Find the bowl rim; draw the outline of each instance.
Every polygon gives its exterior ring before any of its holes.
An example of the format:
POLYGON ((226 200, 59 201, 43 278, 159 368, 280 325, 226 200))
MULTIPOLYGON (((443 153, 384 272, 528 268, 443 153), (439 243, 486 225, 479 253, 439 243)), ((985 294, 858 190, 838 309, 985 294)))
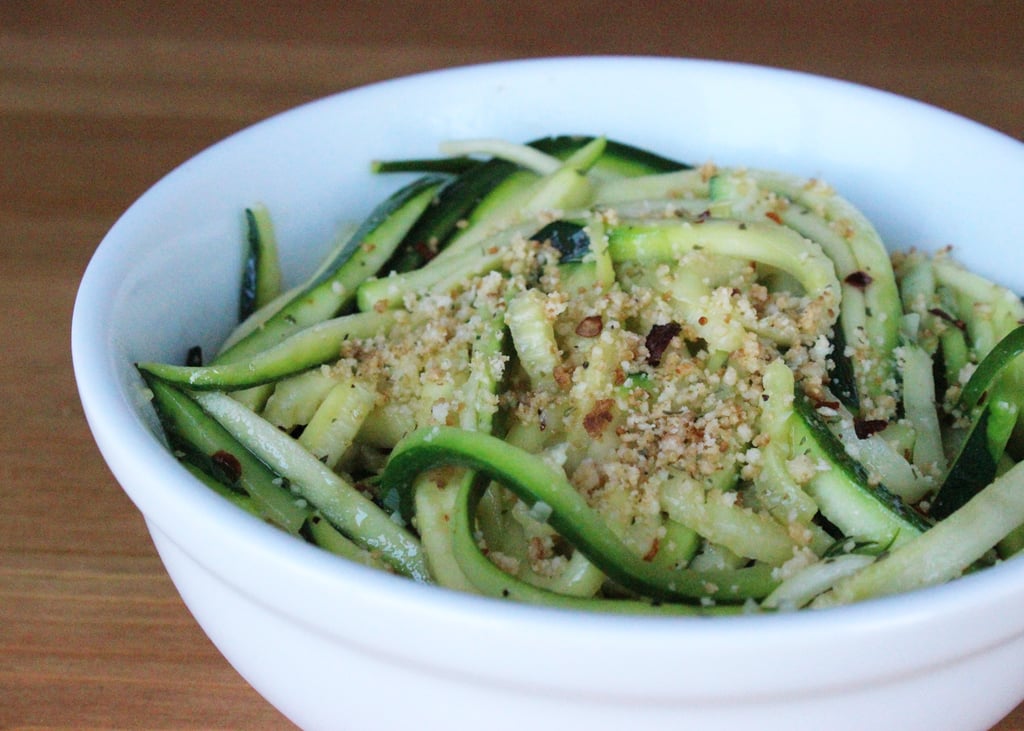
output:
MULTIPOLYGON (((688 73, 707 72, 745 74, 834 90, 942 117, 944 122, 1023 150, 1024 146, 1002 133, 938 107, 858 84, 799 71, 735 62, 648 56, 573 56, 491 62, 418 73, 357 87, 294 107, 249 126, 202 151, 160 179, 127 209, 104 237, 88 265, 75 302, 72 324, 72 352, 75 373, 89 426, 111 470, 150 523, 199 563, 205 560, 179 536, 180 524, 215 535, 216 552, 245 551, 259 557, 260 572, 271 571, 284 585, 341 601, 355 586, 360 605, 400 613, 412 601, 420 620, 487 638, 499 624, 505 633, 528 632, 541 643, 570 635, 579 648, 596 641, 606 647, 631 647, 650 652, 669 644, 677 649, 710 647, 722 642, 753 647, 809 646, 841 631, 866 641, 888 629, 908 631, 916 638, 943 613, 960 614, 966 622, 976 608, 998 599, 1011 602, 1024 584, 1024 561, 1016 559, 948 584, 823 611, 699 619, 637 616, 598 615, 515 604, 424 586, 344 561, 287 536, 236 509, 190 478, 145 426, 123 384, 113 382, 116 366, 103 325, 112 305, 112 278, 126 266, 115 257, 138 220, 161 210, 159 191, 181 182, 216 151, 334 104, 356 103, 362 95, 400 91, 403 87, 459 77, 498 73, 541 73, 564 64, 656 64, 688 73), (148 487, 135 485, 132 476, 155 466, 161 476, 148 487)), ((237 573, 208 565, 222 580, 261 603, 348 644, 361 641, 329 622, 329 613, 307 607, 282 606, 281 596, 255 590, 253 567, 233 566, 237 573)), ((976 642, 953 642, 882 671, 883 676, 903 673, 977 649, 976 642)), ((983 630, 984 641, 995 645, 1024 632, 1024 621, 995 623, 983 630)), ((441 647, 429 644, 426 650, 415 653, 421 660, 433 651, 439 666, 464 672, 468 662, 466 654, 445 662, 437 653, 441 647)), ((394 642, 384 644, 395 657, 407 657, 409 648, 394 642)), ((385 629, 367 633, 377 650, 385 629)), ((477 663, 472 673, 485 673, 490 665, 477 663)))

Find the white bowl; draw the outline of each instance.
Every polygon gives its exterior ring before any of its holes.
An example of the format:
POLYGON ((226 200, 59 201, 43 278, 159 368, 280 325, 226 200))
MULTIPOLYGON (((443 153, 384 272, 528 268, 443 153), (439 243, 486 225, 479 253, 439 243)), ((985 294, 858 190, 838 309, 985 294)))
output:
POLYGON ((117 479, 142 512, 169 573, 199 623, 238 671, 286 716, 306 728, 566 729, 671 728, 981 729, 991 726, 1024 698, 1024 561, 1015 560, 944 586, 824 612, 708 619, 595 616, 523 606, 422 586, 333 557, 254 520, 191 479, 160 442, 131 363, 141 359, 178 359, 196 341, 210 349, 227 334, 236 308, 241 207, 263 200, 275 216, 289 280, 295 281, 315 264, 341 222, 356 221, 399 180, 368 173, 370 159, 432 155, 441 139, 490 136, 520 141, 558 132, 603 134, 685 160, 769 167, 826 179, 865 210, 891 246, 934 249, 951 243, 967 266, 1024 291, 1024 264, 1019 257, 1019 207, 1024 198, 1024 145, 980 125, 913 101, 847 83, 772 69, 694 60, 602 57, 521 61, 428 73, 345 92, 267 120, 207 150, 160 181, 125 213, 101 243, 84 277, 73 317, 73 356, 84 408, 99 447, 117 479))

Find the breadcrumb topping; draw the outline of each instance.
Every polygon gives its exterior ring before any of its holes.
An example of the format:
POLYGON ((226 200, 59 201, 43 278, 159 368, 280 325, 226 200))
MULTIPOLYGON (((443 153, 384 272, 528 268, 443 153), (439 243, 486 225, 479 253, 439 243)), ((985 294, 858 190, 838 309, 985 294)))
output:
MULTIPOLYGON (((745 498, 734 486, 754 480, 762 469, 761 450, 768 443, 758 426, 765 398, 762 379, 766 366, 781 359, 814 390, 826 384, 834 308, 822 314, 803 292, 771 286, 770 276, 755 263, 694 250, 673 266, 622 266, 611 286, 588 285, 569 293, 563 283, 566 271, 558 266, 558 252, 546 243, 517 236, 506 249, 499 270, 465 280, 450 290, 405 296, 398 320, 388 336, 346 343, 335 369, 375 383, 379 404, 398 424, 473 426, 465 416, 475 408, 464 387, 470 373, 474 345, 494 313, 501 313, 515 294, 531 288, 543 294, 543 312, 555 339, 557 366, 545 384, 532 384, 515 362, 503 357, 491 367, 504 383, 491 405, 509 414, 513 427, 554 456, 575 488, 641 556, 656 557, 664 529, 660 490, 668 472, 682 473, 730 505, 741 506, 745 498), (559 434, 564 442, 552 445, 544 436, 559 434)), ((521 569, 523 558, 534 573, 551 576, 564 561, 549 536, 530 539, 528 557, 509 557, 496 549, 488 553, 497 563, 521 569)), ((805 482, 808 466, 788 465, 798 482, 805 482)), ((602 212, 606 221, 617 220, 614 209, 602 212)))

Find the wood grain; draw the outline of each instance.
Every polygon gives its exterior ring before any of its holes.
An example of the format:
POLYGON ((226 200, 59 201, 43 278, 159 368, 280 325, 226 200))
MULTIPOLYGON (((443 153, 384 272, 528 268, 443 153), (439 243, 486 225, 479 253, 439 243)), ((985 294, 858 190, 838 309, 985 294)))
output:
MULTIPOLYGON (((0 729, 181 728, 282 729, 291 726, 234 672, 196 626, 166 577, 137 512, 106 470, 88 432, 75 391, 69 356, 70 318, 77 282, 99 239, 131 201, 171 168, 233 131, 302 102, 381 78, 468 63, 543 55, 646 54, 705 57, 773 65, 830 75, 908 95, 954 111, 1019 138, 1024 134, 1024 4, 1016 2, 903 3, 845 2, 811 4, 794 2, 662 3, 631 12, 612 2, 475 2, 223 3, 33 2, 10 0, 0 4, 0 384, 4 431, 0 448, 0 729)), ((995 727, 1001 731, 1024 729, 1024 705, 995 727)))

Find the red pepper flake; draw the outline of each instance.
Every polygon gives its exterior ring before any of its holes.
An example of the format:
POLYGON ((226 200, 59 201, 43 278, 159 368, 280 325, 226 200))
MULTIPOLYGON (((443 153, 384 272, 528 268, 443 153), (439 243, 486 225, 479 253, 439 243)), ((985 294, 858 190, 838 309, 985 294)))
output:
POLYGON ((596 401, 593 408, 583 419, 583 425, 588 434, 595 439, 599 438, 604 430, 612 422, 612 407, 615 402, 611 399, 601 399, 596 401))
POLYGON ((422 258, 426 262, 431 261, 437 254, 436 247, 431 247, 428 243, 421 241, 414 242, 413 248, 422 258))
POLYGON ((889 423, 885 420, 877 419, 863 419, 855 418, 854 423, 855 433, 859 439, 865 439, 874 434, 883 431, 889 423))
POLYGON ((867 272, 861 271, 855 271, 847 276, 844 281, 848 284, 863 291, 872 283, 873 279, 867 272))
POLYGON ((354 483, 354 486, 358 492, 370 498, 375 498, 373 486, 365 482, 358 481, 354 483))
POLYGON ((823 398, 821 392, 816 392, 807 394, 814 402, 816 409, 829 409, 834 411, 841 408, 841 402, 834 400, 830 400, 823 398))
POLYGON ((593 315, 585 318, 581 320, 575 329, 575 333, 581 337, 591 338, 600 335, 603 329, 603 321, 600 315, 593 315))
POLYGON ((645 339, 645 344, 648 351, 648 355, 647 362, 652 366, 658 366, 664 353, 671 342, 681 331, 681 324, 674 322, 663 324, 657 324, 652 327, 645 339))
POLYGON ((933 315, 949 323, 961 331, 966 331, 966 323, 962 320, 954 317, 940 308, 932 308, 927 311, 933 315))
POLYGON ((649 562, 654 560, 657 555, 659 551, 660 545, 659 539, 656 536, 653 541, 649 550, 643 555, 643 560, 649 562))
POLYGON ((547 556, 547 551, 543 540, 539 536, 535 536, 530 539, 528 546, 528 555, 531 561, 539 561, 545 559, 547 556))
POLYGON ((242 467, 238 458, 234 455, 224 450, 220 450, 211 455, 211 460, 216 467, 223 471, 226 477, 233 483, 238 481, 242 474, 242 467))
POLYGON ((779 214, 773 211, 769 211, 764 215, 768 218, 777 224, 782 225, 783 222, 779 214))

